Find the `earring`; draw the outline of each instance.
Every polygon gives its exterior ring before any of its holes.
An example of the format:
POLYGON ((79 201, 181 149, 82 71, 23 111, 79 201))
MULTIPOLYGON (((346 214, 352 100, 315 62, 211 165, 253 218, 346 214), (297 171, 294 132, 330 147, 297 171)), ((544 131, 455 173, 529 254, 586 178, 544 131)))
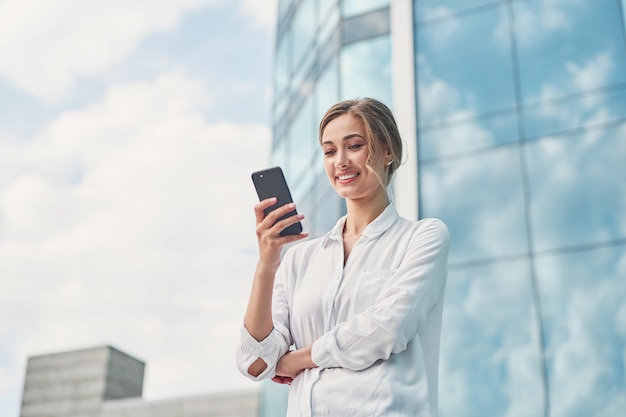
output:
POLYGON ((390 166, 393 162, 393 160, 391 160, 385 163, 387 164, 384 165, 390 166))

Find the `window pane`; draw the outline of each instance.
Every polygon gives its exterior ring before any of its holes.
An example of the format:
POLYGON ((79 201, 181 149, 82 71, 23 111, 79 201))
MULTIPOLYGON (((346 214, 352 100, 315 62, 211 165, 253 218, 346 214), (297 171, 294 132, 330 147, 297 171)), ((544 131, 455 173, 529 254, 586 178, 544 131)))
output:
POLYGON ((343 205, 344 204, 330 184, 324 171, 321 171, 316 178, 316 193, 318 205, 315 209, 314 213, 310 213, 310 217, 314 217, 315 225, 315 229, 310 232, 318 236, 323 235, 333 228, 339 218, 344 214, 343 205))
POLYGON ((474 150, 512 142, 518 140, 517 116, 513 111, 507 114, 478 120, 474 119, 470 122, 456 124, 452 127, 424 129, 420 130, 418 139, 419 147, 419 158, 423 159, 451 155, 474 150))
POLYGON ((274 91, 277 96, 284 94, 286 88, 289 84, 291 61, 291 51, 292 39, 290 31, 286 30, 277 47, 275 60, 274 77, 274 91))
POLYGON ((498 0, 414 0, 414 9, 415 21, 419 22, 446 17, 456 12, 469 10, 480 6, 484 6, 490 4, 498 3, 498 0))
POLYGON ((321 20, 317 34, 317 45, 325 45, 328 41, 333 32, 336 30, 340 22, 340 17, 339 13, 336 8, 331 10, 330 14, 325 14, 321 20))
POLYGON ((608 91, 592 92, 563 101, 551 102, 538 106, 530 106, 524 110, 526 136, 531 138, 561 132, 574 130, 583 127, 601 125, 618 120, 626 119, 626 88, 608 91))
POLYGON ((299 5, 295 14, 291 28, 293 33, 293 51, 294 49, 293 69, 297 70, 301 60, 305 57, 305 54, 310 53, 310 49, 313 39, 315 24, 314 5, 313 0, 302 0, 299 5))
POLYGON ((341 99, 350 99, 358 97, 371 97, 377 99, 392 107, 391 84, 391 52, 390 39, 387 35, 344 46, 341 52, 341 99))
POLYGON ((537 258, 536 268, 541 296, 548 358, 549 384, 553 417, 619 416, 623 414, 626 404, 626 278, 626 246, 617 247, 557 256, 537 258))
POLYGON ((348 17, 360 14, 367 12, 385 7, 389 5, 390 0, 341 0, 341 12, 344 17, 348 17))
MULTIPOLYGON (((336 8, 337 2, 336 0, 318 0, 318 20, 319 25, 323 25, 326 20, 331 9, 338 11, 337 6, 336 8)), ((335 14, 335 12, 332 13, 335 14)))
POLYGON ((479 154, 471 157, 457 158, 444 162, 421 164, 420 175, 420 217, 439 217, 447 224, 452 238, 449 258, 452 263, 527 253, 527 241, 519 151, 518 147, 509 147, 479 154))
POLYGON ((363 40, 381 35, 388 34, 390 31, 390 20, 389 9, 385 9, 348 20, 344 20, 342 26, 342 43, 346 44, 363 40))
POLYGON ((280 142, 277 142, 274 144, 274 148, 272 152, 272 164, 278 166, 282 168, 286 177, 291 175, 290 174, 289 154, 288 150, 289 142, 286 138, 281 138, 280 142))
POLYGON ((329 64, 321 75, 316 84, 316 129, 326 111, 334 104, 338 101, 339 87, 339 71, 337 59, 333 59, 329 64))
POLYGON ((516 39, 518 46, 523 101, 538 101, 624 82, 626 81, 626 52, 624 46, 624 34, 618 1, 578 1, 574 2, 535 0, 514 1, 516 39))
POLYGON ((480 12, 444 20, 418 28, 416 37, 419 125, 423 126, 449 120, 471 120, 481 114, 506 109, 514 109, 515 101, 510 42, 508 34, 508 16, 506 7, 495 7, 480 12), (503 24, 505 29, 497 30, 503 24))
POLYGON ((306 190, 310 187, 311 176, 303 175, 310 171, 313 158, 321 156, 317 144, 317 136, 314 118, 313 105, 312 99, 308 98, 299 110, 292 123, 290 131, 290 138, 291 142, 290 147, 291 181, 290 186, 294 194, 306 190))
POLYGON ((261 388, 260 409, 260 417, 276 417, 285 416, 287 411, 287 401, 289 390, 287 385, 282 385, 269 381, 264 381, 261 388))
POLYGON ((441 344, 439 407, 441 417, 525 416, 530 417, 542 416, 543 395, 537 325, 530 283, 530 269, 527 261, 501 263, 450 271, 447 283, 443 316, 441 344))
POLYGON ((278 16, 279 22, 281 22, 282 24, 282 19, 289 8, 291 6, 292 0, 278 0, 278 16))
POLYGON ((612 129, 593 131, 571 137, 549 138, 528 144, 528 161, 530 179, 532 224, 536 250, 545 250, 601 242, 626 236, 626 123, 612 129))

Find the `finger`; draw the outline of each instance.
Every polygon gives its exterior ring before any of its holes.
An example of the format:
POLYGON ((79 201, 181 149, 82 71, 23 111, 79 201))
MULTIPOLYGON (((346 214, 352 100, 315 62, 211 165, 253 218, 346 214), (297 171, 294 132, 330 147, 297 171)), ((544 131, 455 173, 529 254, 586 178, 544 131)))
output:
POLYGON ((284 377, 276 376, 271 379, 271 380, 276 383, 281 384, 285 384, 290 385, 292 381, 292 378, 290 377, 284 377))
POLYGON ((266 222, 272 225, 276 223, 280 218, 296 210, 296 206, 295 203, 288 203, 271 211, 265 218, 266 222))
POLYGON ((291 216, 276 222, 272 227, 272 233, 277 235, 283 230, 290 226, 299 222, 304 219, 304 214, 295 214, 291 216))
POLYGON ((265 215, 264 210, 270 207, 275 204, 276 204, 277 199, 274 197, 266 199, 265 199, 256 204, 254 208, 257 223, 261 223, 265 217, 265 215))

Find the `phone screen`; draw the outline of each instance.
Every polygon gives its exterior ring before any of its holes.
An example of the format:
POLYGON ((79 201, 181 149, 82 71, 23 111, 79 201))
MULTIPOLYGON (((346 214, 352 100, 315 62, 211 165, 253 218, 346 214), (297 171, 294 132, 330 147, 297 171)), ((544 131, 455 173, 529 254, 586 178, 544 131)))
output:
MULTIPOLYGON (((252 180, 256 189, 259 200, 276 197, 278 202, 265 210, 266 215, 270 212, 289 203, 293 202, 290 192, 282 170, 279 166, 252 173, 252 180)), ((300 234, 302 231, 302 224, 299 222, 284 228, 280 233, 281 236, 300 234)), ((298 213, 294 210, 280 217, 279 220, 292 216, 298 213)))

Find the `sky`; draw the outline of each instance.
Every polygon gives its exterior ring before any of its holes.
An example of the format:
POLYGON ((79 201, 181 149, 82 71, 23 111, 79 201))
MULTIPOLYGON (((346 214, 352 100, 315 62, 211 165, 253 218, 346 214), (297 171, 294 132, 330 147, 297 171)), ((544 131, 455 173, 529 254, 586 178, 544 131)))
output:
POLYGON ((27 357, 108 344, 147 362, 143 398, 150 400, 254 387, 235 369, 234 352, 256 259, 253 206, 257 201, 249 174, 270 164, 270 110, 275 0, 110 0, 106 1, 62 0, 0 1, 0 416, 18 416, 27 357))

